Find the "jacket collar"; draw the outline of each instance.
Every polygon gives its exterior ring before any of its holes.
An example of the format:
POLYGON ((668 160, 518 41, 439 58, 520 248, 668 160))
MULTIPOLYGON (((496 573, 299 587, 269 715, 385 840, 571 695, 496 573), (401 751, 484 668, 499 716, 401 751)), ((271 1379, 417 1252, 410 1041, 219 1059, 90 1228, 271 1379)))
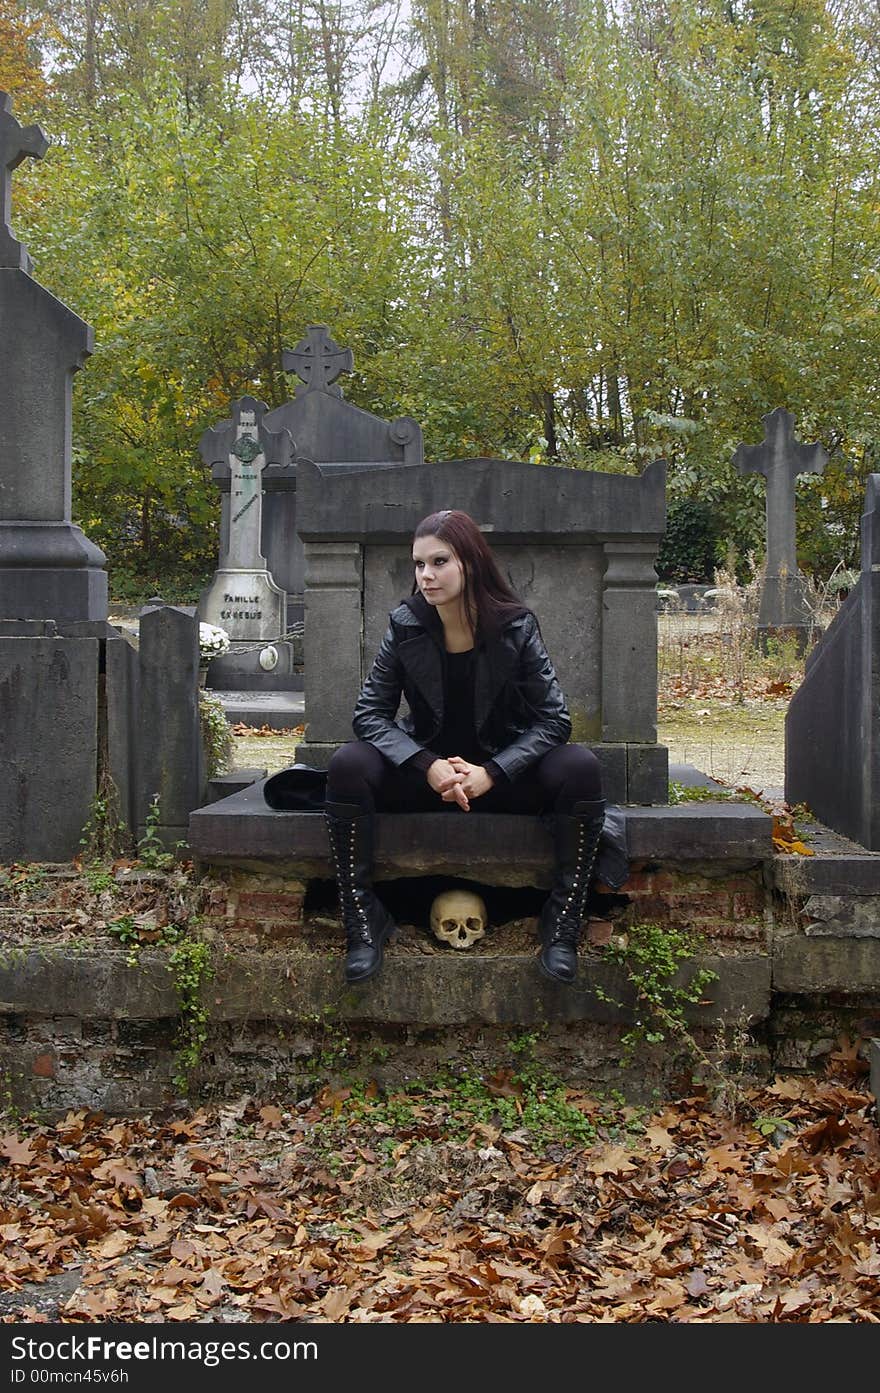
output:
MULTIPOLYGON (((402 656, 416 682, 438 715, 442 715, 443 672, 446 656, 441 619, 436 610, 418 592, 402 600, 402 608, 410 613, 403 616, 405 622, 412 615, 413 636, 402 641, 402 656)), ((517 657, 515 650, 500 640, 500 635, 494 642, 487 644, 478 643, 474 693, 476 725, 479 730, 491 707, 516 665, 517 657)), ((512 623, 521 621, 518 616, 512 623)))
POLYGON ((442 622, 436 608, 430 605, 420 592, 416 592, 402 601, 403 605, 408 608, 421 626, 434 637, 442 645, 442 622))

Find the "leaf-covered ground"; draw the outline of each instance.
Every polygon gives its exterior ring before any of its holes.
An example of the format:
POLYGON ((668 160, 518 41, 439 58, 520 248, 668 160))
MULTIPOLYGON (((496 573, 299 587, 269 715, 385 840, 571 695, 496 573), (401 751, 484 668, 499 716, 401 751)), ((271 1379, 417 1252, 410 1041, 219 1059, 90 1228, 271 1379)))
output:
POLYGON ((546 1135, 526 1123, 527 1090, 510 1071, 484 1082, 498 1109, 477 1113, 461 1085, 416 1086, 401 1094, 325 1085, 296 1103, 243 1099, 234 1105, 126 1118, 78 1111, 51 1125, 6 1118, 0 1142, 0 1234, 3 1240, 0 1320, 64 1322, 877 1322, 880 1318, 880 1143, 874 1106, 857 1048, 844 1041, 821 1078, 779 1077, 765 1086, 740 1086, 723 1100, 700 1090, 650 1115, 565 1090, 566 1138, 551 1140, 551 1104, 546 1135), (581 1140, 571 1141, 574 1114, 582 1117, 581 1140))

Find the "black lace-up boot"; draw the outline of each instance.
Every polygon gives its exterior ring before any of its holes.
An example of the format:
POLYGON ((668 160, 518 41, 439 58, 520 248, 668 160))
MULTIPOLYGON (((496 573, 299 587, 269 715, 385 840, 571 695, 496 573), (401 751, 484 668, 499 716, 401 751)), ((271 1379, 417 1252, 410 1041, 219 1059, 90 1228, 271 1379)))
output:
POLYGON ((570 813, 553 815, 553 829, 556 866, 554 886, 542 909, 539 924, 542 947, 539 956, 539 967, 544 976, 566 984, 574 982, 577 970, 577 953, 589 886, 604 820, 605 801, 599 800, 574 803, 570 813))
POLYGON ((360 805, 326 802, 325 819, 338 888, 340 908, 347 944, 345 978, 348 983, 364 982, 375 976, 382 967, 384 945, 397 927, 372 890, 374 814, 360 805))

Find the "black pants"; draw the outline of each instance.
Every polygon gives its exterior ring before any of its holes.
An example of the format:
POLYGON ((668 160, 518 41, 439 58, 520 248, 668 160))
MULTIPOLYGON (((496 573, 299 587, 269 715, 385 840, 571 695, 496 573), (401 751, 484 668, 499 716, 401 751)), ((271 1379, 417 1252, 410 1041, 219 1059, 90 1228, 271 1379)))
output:
MULTIPOLYGON (((444 801, 430 786, 423 771, 407 766, 395 766, 368 742, 352 742, 342 747, 333 755, 328 769, 327 802, 356 803, 372 811, 391 812, 462 812, 457 803, 444 801)), ((484 795, 471 801, 471 812, 539 814, 544 812, 567 813, 577 801, 593 801, 602 797, 600 767, 594 754, 583 746, 570 744, 556 747, 512 782, 502 778, 484 795)))

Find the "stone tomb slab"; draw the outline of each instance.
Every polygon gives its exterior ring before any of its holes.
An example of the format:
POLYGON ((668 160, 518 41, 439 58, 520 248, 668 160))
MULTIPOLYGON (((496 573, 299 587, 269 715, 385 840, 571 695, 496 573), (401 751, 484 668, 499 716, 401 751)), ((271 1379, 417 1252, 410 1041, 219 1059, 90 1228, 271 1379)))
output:
POLYGON ((225 690, 211 689, 210 695, 221 701, 228 721, 232 724, 241 723, 259 728, 265 725, 274 730, 292 729, 302 724, 304 713, 304 698, 301 690, 281 691, 225 690))
MULTIPOLYGON (((550 885, 553 861, 551 834, 540 818, 527 816, 464 814, 454 811, 417 815, 379 814, 376 831, 376 879, 442 874, 509 886, 550 885)), ((307 876, 326 877, 332 873, 324 819, 320 814, 281 812, 266 806, 262 781, 190 814, 189 848, 201 863, 277 871, 283 866, 307 876)), ((754 861, 772 859, 771 818, 752 804, 733 804, 726 802, 670 807, 625 807, 627 838, 630 859, 754 861)))

